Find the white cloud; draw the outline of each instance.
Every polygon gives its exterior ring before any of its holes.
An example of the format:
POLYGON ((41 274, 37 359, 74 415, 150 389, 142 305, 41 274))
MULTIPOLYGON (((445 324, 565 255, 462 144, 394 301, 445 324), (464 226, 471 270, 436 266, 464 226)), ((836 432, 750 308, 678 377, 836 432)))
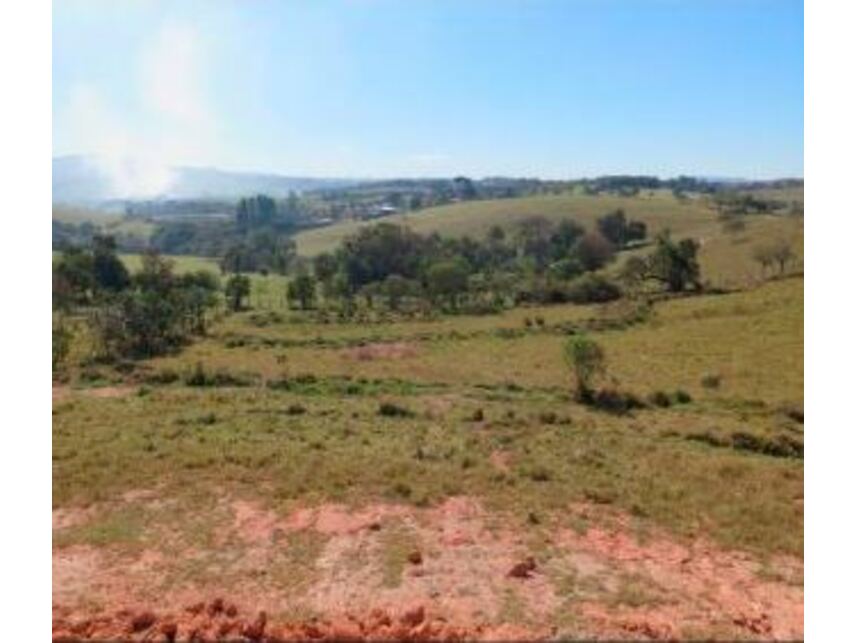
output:
POLYGON ((133 120, 130 114, 120 115, 95 86, 85 83, 78 84, 72 91, 66 113, 69 127, 79 149, 88 150, 93 156, 93 162, 111 183, 111 196, 137 198, 155 196, 168 192, 174 178, 170 165, 207 162, 213 155, 217 146, 216 119, 205 91, 207 65, 205 49, 197 31, 190 26, 177 23, 165 23, 140 54, 135 81, 139 100, 133 120))

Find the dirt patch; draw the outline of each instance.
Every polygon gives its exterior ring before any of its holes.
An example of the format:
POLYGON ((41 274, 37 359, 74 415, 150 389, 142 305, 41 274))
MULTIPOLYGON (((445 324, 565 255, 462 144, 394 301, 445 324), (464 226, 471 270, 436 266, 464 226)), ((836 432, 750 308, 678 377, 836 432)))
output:
POLYGON ((109 386, 93 388, 75 389, 65 385, 61 386, 52 386, 52 401, 59 401, 75 395, 83 395, 88 397, 108 399, 109 398, 121 398, 135 393, 137 388, 129 386, 109 386))
POLYGON ((511 469, 510 464, 510 455, 508 452, 496 450, 491 453, 489 457, 489 461, 494 468, 503 473, 509 473, 511 469))
POLYGON ((343 351, 343 355, 347 358, 359 361, 367 361, 391 359, 403 359, 417 356, 418 352, 414 345, 406 342, 392 342, 388 343, 374 343, 347 349, 343 351))
POLYGON ((54 641, 88 639, 111 640, 127 639, 172 641, 177 640, 210 641, 228 640, 273 641, 325 640, 521 640, 540 638, 537 634, 525 628, 507 625, 495 627, 481 625, 469 627, 453 624, 418 605, 393 612, 378 607, 361 616, 346 612, 337 618, 320 618, 272 623, 266 612, 244 609, 219 596, 211 600, 188 604, 179 609, 158 613, 139 607, 122 609, 109 614, 94 617, 76 618, 72 614, 54 612, 53 637, 54 641))
MULTIPOLYGON (((457 496, 429 509, 395 504, 374 504, 354 509, 336 503, 303 508, 282 516, 250 500, 226 500, 233 520, 224 526, 224 536, 201 550, 171 542, 169 551, 114 552, 76 546, 54 550, 54 635, 101 638, 134 632, 134 637, 174 636, 204 640, 254 635, 292 639, 317 638, 430 639, 454 637, 473 639, 570 638, 647 638, 796 639, 803 635, 802 562, 792 559, 770 559, 764 574, 762 565, 744 553, 724 551, 702 540, 685 543, 652 531, 641 541, 630 518, 596 521, 594 509, 576 507, 570 513, 587 512, 587 521, 595 525, 583 532, 565 528, 549 516, 538 526, 528 526, 488 511, 476 499, 457 496), (195 577, 174 573, 178 568, 195 570, 195 577)), ((76 520, 71 513, 58 515, 59 523, 76 520)))
POLYGON ((675 541, 663 534, 650 535, 643 543, 634 537, 627 519, 610 529, 595 527, 582 534, 564 529, 555 540, 560 550, 588 556, 611 571, 603 577, 612 577, 614 590, 609 610, 601 601, 581 604, 582 613, 601 630, 618 637, 639 634, 652 638, 686 638, 692 634, 722 632, 739 638, 756 637, 791 640, 803 638, 803 585, 787 581, 788 577, 800 577, 802 565, 799 561, 781 557, 775 564, 785 581, 773 581, 762 578, 763 565, 745 553, 723 550, 702 539, 686 544, 675 541))

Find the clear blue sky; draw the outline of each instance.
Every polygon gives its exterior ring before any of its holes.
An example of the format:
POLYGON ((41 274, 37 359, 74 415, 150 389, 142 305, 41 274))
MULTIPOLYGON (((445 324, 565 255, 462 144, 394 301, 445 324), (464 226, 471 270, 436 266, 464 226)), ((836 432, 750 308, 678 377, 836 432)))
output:
POLYGON ((611 173, 680 174, 761 178, 803 175, 803 4, 795 0, 449 0, 233 1, 62 0, 53 4, 53 152, 140 156, 155 163, 179 163, 304 175, 361 177, 483 175, 574 177, 611 173))

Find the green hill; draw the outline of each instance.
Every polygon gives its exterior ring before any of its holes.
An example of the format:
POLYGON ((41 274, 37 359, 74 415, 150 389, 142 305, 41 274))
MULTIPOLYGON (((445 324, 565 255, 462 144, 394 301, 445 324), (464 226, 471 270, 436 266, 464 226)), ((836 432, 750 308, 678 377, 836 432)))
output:
MULTIPOLYGON (((528 217, 539 215, 552 219, 573 218, 587 226, 593 225, 597 218, 617 208, 623 208, 628 216, 646 222, 652 232, 670 226, 677 234, 695 234, 716 223, 716 212, 697 199, 679 201, 668 194, 656 193, 650 196, 628 197, 592 196, 576 194, 462 202, 384 218, 383 221, 405 224, 422 233, 436 232, 449 236, 472 235, 478 237, 484 235, 492 225, 508 226, 528 217)), ((296 238, 299 254, 310 256, 334 249, 342 239, 362 226, 370 225, 375 222, 346 222, 301 233, 296 238)))

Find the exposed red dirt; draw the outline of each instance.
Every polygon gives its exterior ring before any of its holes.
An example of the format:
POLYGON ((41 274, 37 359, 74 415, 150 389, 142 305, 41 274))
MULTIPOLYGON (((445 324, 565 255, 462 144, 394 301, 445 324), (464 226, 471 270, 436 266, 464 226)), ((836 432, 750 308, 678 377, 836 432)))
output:
POLYGON ((334 618, 321 618, 271 624, 266 612, 241 611, 236 606, 230 613, 215 608, 220 597, 208 604, 198 603, 158 614, 144 609, 122 609, 106 615, 78 618, 54 608, 53 639, 59 641, 93 640, 202 641, 242 640, 257 641, 336 640, 340 641, 383 640, 531 640, 544 637, 534 635, 532 631, 511 625, 492 626, 478 625, 469 627, 452 624, 445 619, 429 613, 421 604, 395 612, 376 608, 362 615, 347 613, 334 618))
MULTIPOLYGON (((212 640, 243 637, 248 640, 339 639, 505 639, 569 637, 573 638, 658 639, 697 637, 729 639, 794 639, 803 637, 802 562, 784 558, 768 562, 778 576, 761 575, 762 565, 744 553, 726 551, 702 540, 686 544, 658 532, 638 541, 630 519, 619 517, 579 533, 571 529, 539 527, 543 545, 532 550, 532 532, 484 509, 475 499, 458 497, 427 509, 381 503, 356 509, 334 504, 302 508, 284 516, 247 500, 224 500, 233 518, 210 552, 189 546, 164 552, 154 549, 117 550, 78 545, 54 549, 54 638, 176 640, 212 640), (292 544, 278 534, 314 534, 321 539, 317 556, 283 578, 269 573, 292 544), (390 538, 408 536, 396 567, 390 568, 390 538), (181 565, 208 569, 203 577, 183 579, 174 573, 181 565), (290 583, 298 572, 306 575, 297 583, 290 583)), ((92 517, 88 514, 71 519, 61 510, 55 517, 56 529, 92 517)), ((128 496, 135 502, 154 500, 142 492, 128 496)), ((570 510, 592 517, 595 512, 578 506, 570 510)))
POLYGON ((393 342, 383 343, 374 343, 347 349, 342 352, 347 358, 362 361, 368 361, 388 359, 401 359, 413 357, 417 355, 417 348, 408 342, 393 342))
POLYGON ((56 386, 52 386, 52 401, 60 401, 73 395, 78 394, 101 399, 124 397, 134 393, 137 389, 129 386, 106 386, 94 388, 73 389, 68 386, 62 385, 56 386))

